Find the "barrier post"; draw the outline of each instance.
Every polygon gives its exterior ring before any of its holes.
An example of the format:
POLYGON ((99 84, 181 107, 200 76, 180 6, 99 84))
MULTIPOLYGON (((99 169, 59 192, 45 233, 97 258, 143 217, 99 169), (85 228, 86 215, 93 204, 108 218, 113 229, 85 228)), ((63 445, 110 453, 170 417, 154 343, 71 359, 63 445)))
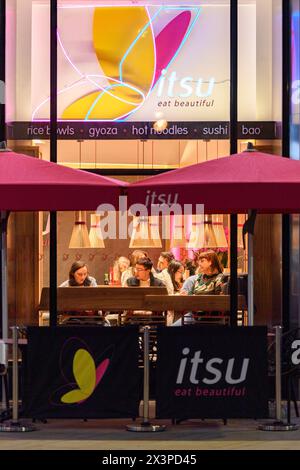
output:
POLYGON ((143 415, 141 424, 133 425, 127 425, 126 428, 128 431, 137 432, 161 432, 166 429, 166 425, 152 425, 150 421, 149 414, 149 378, 150 374, 149 359, 149 348, 150 330, 150 326, 144 326, 144 354, 143 359, 144 371, 143 394, 143 415))
POLYGON ((13 340, 12 344, 13 352, 13 364, 12 387, 12 406, 12 420, 6 423, 5 422, 0 425, 0 432, 27 432, 36 430, 36 427, 32 425, 21 423, 18 418, 18 405, 19 407, 18 398, 18 327, 14 326, 12 329, 12 334, 13 340))
POLYGON ((276 416, 274 423, 266 423, 259 425, 258 429, 265 431, 290 431, 297 430, 298 426, 294 424, 287 422, 286 423, 282 421, 281 402, 282 398, 281 381, 281 375, 282 339, 282 326, 275 326, 275 390, 276 416))

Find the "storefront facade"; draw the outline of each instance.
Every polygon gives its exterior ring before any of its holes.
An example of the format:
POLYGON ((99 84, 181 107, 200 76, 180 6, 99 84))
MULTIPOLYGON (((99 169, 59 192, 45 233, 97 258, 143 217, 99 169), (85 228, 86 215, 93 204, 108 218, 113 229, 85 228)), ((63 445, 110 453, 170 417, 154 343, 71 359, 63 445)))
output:
MULTIPOLYGON (((57 80, 58 132, 57 161, 61 164, 131 181, 162 171, 230 155, 230 113, 231 109, 230 80, 231 74, 230 1, 150 1, 118 2, 61 0, 58 4, 58 26, 57 37, 58 69, 57 80)), ((9 148, 41 158, 50 160, 50 1, 20 0, 6 0, 6 118, 9 148)), ((282 154, 282 35, 283 13, 281 0, 244 0, 238 2, 238 85, 237 89, 238 129, 237 152, 244 151, 249 140, 262 152, 282 154)), ((42 287, 49 285, 49 247, 48 214, 11 214, 9 231, 10 289, 9 295, 11 318, 17 311, 20 323, 37 323, 36 309, 42 287)), ((274 324, 282 320, 281 263, 282 241, 281 215, 257 217, 254 246, 256 324, 274 324)), ((102 284, 105 273, 109 273, 115 259, 130 252, 129 240, 105 240, 105 248, 70 248, 70 239, 76 213, 58 213, 57 274, 58 285, 67 278, 70 265, 75 259, 86 262, 92 275, 102 284)), ((299 158, 299 104, 295 98, 299 76, 298 52, 299 34, 299 1, 293 1, 291 23, 293 32, 291 49, 293 97, 291 107, 291 158, 299 158)), ((299 325, 299 217, 292 215, 291 274, 291 324, 299 325)), ((225 237, 222 244, 218 239, 212 247, 219 252, 225 266, 229 271, 230 217, 216 215, 211 220, 214 231, 220 224, 225 237)), ((242 249, 241 230, 246 214, 238 216, 238 268, 240 273, 247 271, 247 253, 242 249)), ((172 248, 172 240, 165 240, 160 247, 147 250, 155 263, 160 252, 172 248)), ((177 246, 176 257, 191 256, 183 245, 177 246)), ((90 230, 91 213, 85 215, 90 230)))

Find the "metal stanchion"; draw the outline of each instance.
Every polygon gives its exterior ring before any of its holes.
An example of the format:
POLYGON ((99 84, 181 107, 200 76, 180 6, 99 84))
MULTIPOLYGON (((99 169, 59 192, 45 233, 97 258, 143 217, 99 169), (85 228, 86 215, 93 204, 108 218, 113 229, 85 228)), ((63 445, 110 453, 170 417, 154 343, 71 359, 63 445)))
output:
POLYGON ((265 431, 290 431, 297 430, 298 426, 294 424, 282 421, 281 404, 281 359, 282 337, 282 326, 275 326, 275 353, 276 357, 275 362, 275 382, 276 388, 275 392, 276 410, 276 418, 274 422, 270 423, 266 423, 259 425, 258 429, 265 431))
POLYGON ((13 350, 13 365, 12 388, 13 386, 12 395, 13 407, 12 420, 6 423, 0 424, 0 432, 27 432, 36 430, 36 426, 21 423, 18 418, 18 327, 12 327, 13 343, 12 342, 13 350))
POLYGON ((146 326, 144 329, 144 375, 143 398, 143 416, 141 424, 135 425, 127 425, 126 428, 128 431, 137 432, 160 432, 166 429, 166 425, 151 425, 149 418, 149 337, 150 327, 146 326))

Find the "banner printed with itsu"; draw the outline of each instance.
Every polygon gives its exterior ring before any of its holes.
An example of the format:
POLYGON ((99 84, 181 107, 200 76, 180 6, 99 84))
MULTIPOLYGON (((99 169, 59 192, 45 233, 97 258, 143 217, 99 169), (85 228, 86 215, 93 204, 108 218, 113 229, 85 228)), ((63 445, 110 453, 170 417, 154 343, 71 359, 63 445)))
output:
POLYGON ((30 327, 28 331, 28 355, 27 359, 24 402, 25 416, 36 418, 117 418, 138 416, 139 397, 138 340, 138 327, 122 328, 88 327, 66 327, 50 328, 30 327))
POLYGON ((186 326, 174 328, 160 328, 158 334, 157 393, 156 418, 263 418, 268 416, 267 340, 267 329, 263 327, 243 327, 233 328, 218 326, 186 326))

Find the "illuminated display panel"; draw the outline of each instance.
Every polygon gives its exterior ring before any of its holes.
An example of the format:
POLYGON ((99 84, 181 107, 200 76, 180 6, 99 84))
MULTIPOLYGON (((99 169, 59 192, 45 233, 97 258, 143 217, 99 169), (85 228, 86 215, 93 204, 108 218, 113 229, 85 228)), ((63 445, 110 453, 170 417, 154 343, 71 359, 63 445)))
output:
MULTIPOLYGON (((202 4, 183 5, 95 6, 77 2, 76 5, 66 4, 59 7, 58 20, 58 116, 61 121, 127 121, 146 122, 161 119, 179 122, 229 120, 229 90, 230 86, 229 49, 229 4, 202 4)), ((43 55, 40 50, 47 44, 49 31, 49 11, 42 5, 36 3, 33 7, 33 35, 38 31, 39 42, 33 41, 32 68, 41 72, 32 76, 32 100, 31 121, 49 120, 49 66, 41 64, 41 56, 48 60, 47 48, 43 55)), ((255 89, 250 84, 249 93, 243 93, 244 107, 255 112, 255 89)), ((248 57, 253 57, 253 72, 255 76, 255 55, 250 53, 251 43, 248 44, 248 57)), ((251 15, 254 9, 248 8, 251 15)))
MULTIPOLYGON (((145 2, 101 1, 60 0, 58 11, 58 134, 61 139, 98 139, 119 140, 147 138, 160 139, 214 139, 228 140, 230 136, 229 120, 230 96, 230 0, 210 1, 153 1, 145 2)), ((24 12, 17 8, 15 23, 17 35, 15 67, 19 70, 16 86, 9 79, 11 96, 8 117, 8 139, 49 139, 50 49, 49 1, 38 0, 23 4, 24 12), (29 19, 21 29, 17 17, 29 19)), ((238 103, 239 139, 274 139, 276 135, 274 107, 279 95, 273 83, 278 74, 276 68, 264 58, 272 55, 272 46, 270 42, 272 10, 264 11, 262 21, 257 21, 262 3, 254 0, 243 0, 239 2, 238 23, 239 38, 238 51, 238 103), (258 54, 258 42, 263 50, 258 54)), ((14 62, 12 49, 9 62, 14 62)))

